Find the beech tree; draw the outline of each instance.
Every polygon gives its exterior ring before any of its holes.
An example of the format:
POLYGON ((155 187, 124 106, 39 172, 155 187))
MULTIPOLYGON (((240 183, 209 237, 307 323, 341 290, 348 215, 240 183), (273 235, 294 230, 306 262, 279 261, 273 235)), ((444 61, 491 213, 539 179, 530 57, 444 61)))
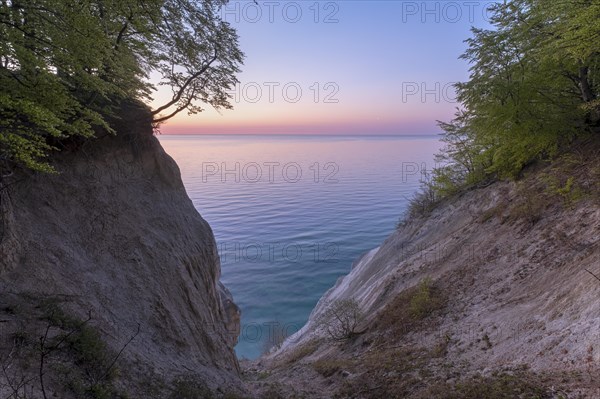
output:
POLYGON ((163 20, 167 21, 160 30, 160 43, 165 47, 156 50, 151 57, 162 77, 162 84, 172 88, 173 95, 171 100, 153 111, 156 122, 162 122, 185 110, 192 115, 202 111, 201 104, 209 104, 215 108, 231 108, 229 92, 237 83, 236 74, 243 59, 243 55, 238 46, 238 38, 234 29, 220 19, 216 13, 218 9, 217 5, 222 6, 226 1, 204 1, 202 8, 188 0, 167 0, 163 7, 163 20))
POLYGON ((600 48, 598 44, 600 40, 600 2, 593 0, 558 1, 544 0, 540 2, 540 12, 547 20, 551 21, 551 33, 544 45, 551 56, 557 59, 564 58, 574 64, 574 68, 568 71, 568 77, 573 81, 580 91, 581 100, 585 103, 584 107, 589 113, 590 122, 597 123, 600 119, 600 102, 598 98, 600 87, 600 69, 598 65, 600 58, 600 48))
POLYGON ((46 159, 59 141, 72 136, 92 137, 98 128, 113 132, 108 121, 123 100, 150 101, 156 88, 149 79, 171 88, 173 95, 171 100, 152 111, 156 124, 161 123, 183 111, 193 114, 203 111, 203 107, 231 108, 228 92, 238 82, 236 77, 243 60, 235 29, 220 18, 220 11, 228 0, 0 0, 0 165, 4 168, 22 167, 49 172, 53 171, 46 159))
POLYGON ((462 106, 454 120, 440 125, 445 131, 444 140, 447 145, 439 158, 447 163, 435 173, 440 191, 451 191, 448 186, 464 184, 471 185, 490 178, 514 177, 529 163, 537 159, 550 157, 575 136, 589 134, 599 134, 600 104, 598 97, 600 85, 600 3, 596 0, 511 0, 496 4, 492 10, 492 29, 473 29, 471 38, 467 40, 468 49, 462 56, 470 65, 470 79, 457 85, 458 99, 462 106))

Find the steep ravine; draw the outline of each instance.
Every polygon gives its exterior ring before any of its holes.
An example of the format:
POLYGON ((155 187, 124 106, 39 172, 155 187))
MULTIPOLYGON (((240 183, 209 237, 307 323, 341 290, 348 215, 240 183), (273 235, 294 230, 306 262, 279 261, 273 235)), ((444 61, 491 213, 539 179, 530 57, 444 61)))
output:
POLYGON ((256 361, 243 364, 246 379, 258 396, 326 398, 506 398, 526 397, 553 398, 600 398, 600 282, 589 273, 600 276, 600 169, 597 164, 597 152, 590 149, 544 166, 538 166, 516 182, 499 182, 485 188, 473 189, 445 201, 429 215, 411 220, 400 227, 379 247, 368 252, 354 264, 350 273, 341 279, 322 297, 304 328, 284 342, 279 349, 256 361), (359 306, 362 314, 354 335, 344 340, 334 341, 319 319, 340 300, 352 300, 359 306), (574 178, 571 190, 565 189, 568 178, 574 178))
POLYGON ((16 392, 25 397, 95 398, 116 397, 139 398, 178 398, 208 395, 209 390, 216 392, 240 392, 239 368, 233 349, 239 330, 239 310, 220 282, 220 265, 212 230, 195 209, 184 188, 177 165, 164 151, 154 136, 147 112, 135 105, 123 109, 124 120, 117 124, 117 136, 108 135, 77 145, 71 144, 56 155, 53 164, 59 173, 55 175, 18 173, 2 180, 5 189, 1 192, 0 269, 0 329, 1 351, 0 395, 5 398, 16 392))
POLYGON ((194 208, 185 191, 178 168, 153 136, 149 117, 142 107, 124 107, 125 119, 116 125, 118 136, 105 135, 89 142, 67 144, 52 162, 60 174, 50 175, 18 173, 2 178, 0 196, 0 396, 10 398, 143 398, 188 399, 220 397, 301 398, 600 398, 600 282, 591 275, 600 276, 600 174, 595 147, 527 172, 522 179, 470 190, 443 202, 430 214, 406 222, 379 247, 368 252, 320 299, 306 326, 271 353, 254 362, 238 363, 233 350, 239 331, 239 310, 220 281, 220 265, 212 230, 194 208), (320 320, 339 300, 352 300, 362 313, 353 334, 344 340, 332 340, 320 320))

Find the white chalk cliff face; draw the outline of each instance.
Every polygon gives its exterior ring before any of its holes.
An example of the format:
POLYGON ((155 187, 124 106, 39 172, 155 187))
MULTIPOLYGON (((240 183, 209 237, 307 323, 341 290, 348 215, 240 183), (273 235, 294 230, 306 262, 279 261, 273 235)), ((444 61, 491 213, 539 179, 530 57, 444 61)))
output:
POLYGON ((151 397, 143 392, 149 381, 160 377, 166 386, 173 379, 185 376, 204 382, 212 389, 229 390, 240 386, 238 365, 233 349, 239 330, 239 310, 224 287, 220 286, 220 265, 212 230, 195 209, 184 188, 177 165, 164 151, 154 136, 147 114, 131 105, 115 136, 107 135, 72 149, 64 148, 54 162, 58 175, 20 174, 4 179, 1 183, 8 186, 1 193, 0 266, 0 288, 4 309, 11 309, 1 315, 3 340, 23 326, 29 316, 14 310, 50 298, 68 313, 85 320, 91 314, 90 325, 97 329, 110 348, 118 351, 134 336, 117 361, 125 386, 137 387, 129 390, 129 397, 151 397))
MULTIPOLYGON (((436 362, 449 361, 464 374, 525 366, 535 373, 578 373, 597 376, 600 371, 600 282, 587 271, 600 275, 600 209, 597 198, 587 197, 574 204, 564 204, 556 197, 544 203, 545 190, 539 174, 535 173, 519 182, 500 182, 486 188, 471 190, 442 204, 429 216, 411 221, 398 229, 379 247, 368 252, 356 261, 348 275, 339 279, 317 304, 304 328, 286 340, 280 349, 264 357, 256 367, 271 371, 273 380, 286 382, 300 391, 312 385, 311 397, 327 397, 364 372, 359 359, 367 358, 379 350, 372 342, 382 342, 394 348, 444 348, 426 361, 436 362), (444 306, 418 328, 395 326, 398 335, 390 335, 385 322, 395 318, 404 306, 397 301, 426 278, 431 280, 444 299, 444 306), (357 338, 345 344, 332 343, 319 320, 333 302, 344 299, 355 299, 364 314, 357 338), (319 377, 309 365, 334 363, 346 365, 356 360, 357 367, 348 373, 335 374, 320 385, 315 385, 319 377), (293 376, 283 365, 292 364, 299 365, 293 376), (303 365, 307 365, 306 375, 302 378, 303 365)), ((600 391, 596 378, 584 378, 571 384, 582 397, 599 397, 600 391)))

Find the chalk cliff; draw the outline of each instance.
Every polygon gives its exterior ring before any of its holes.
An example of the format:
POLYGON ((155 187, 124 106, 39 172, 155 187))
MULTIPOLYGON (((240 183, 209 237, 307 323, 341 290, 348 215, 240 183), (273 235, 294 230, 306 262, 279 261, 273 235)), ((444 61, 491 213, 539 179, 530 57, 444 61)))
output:
POLYGON ((195 209, 184 188, 177 165, 163 150, 153 133, 149 114, 139 105, 129 105, 123 109, 123 119, 115 123, 117 136, 107 135, 82 143, 69 143, 53 160, 57 175, 19 173, 2 179, 0 238, 0 335, 2 350, 0 361, 6 371, 0 377, 0 391, 3 397, 16 392, 34 392, 36 397, 57 395, 61 397, 115 397, 144 398, 209 396, 208 392, 238 392, 240 387, 239 367, 232 348, 239 332, 239 310, 225 288, 219 284, 220 265, 212 230, 195 209), (101 388, 110 396, 96 395, 101 388))
MULTIPOLYGON (((600 281, 592 275, 600 276, 600 205, 598 183, 600 177, 595 150, 590 148, 545 166, 537 166, 517 182, 497 182, 488 187, 469 190, 440 204, 431 214, 404 222, 380 247, 370 251, 357 260, 348 275, 340 279, 320 300, 305 327, 285 341, 279 349, 257 362, 245 365, 251 379, 256 372, 269 374, 256 383, 259 392, 265 392, 265 384, 288 394, 297 391, 311 397, 401 398, 562 397, 600 398, 600 281), (345 340, 334 340, 322 319, 338 304, 353 302, 361 309, 356 328, 345 340)), ((343 318, 353 316, 342 308, 338 313, 343 318)))

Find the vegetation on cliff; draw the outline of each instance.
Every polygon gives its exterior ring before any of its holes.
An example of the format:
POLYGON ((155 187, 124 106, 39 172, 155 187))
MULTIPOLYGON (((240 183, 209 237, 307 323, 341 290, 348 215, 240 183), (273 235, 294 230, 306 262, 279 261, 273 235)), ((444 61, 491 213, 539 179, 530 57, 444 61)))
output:
POLYGON ((600 129, 600 53, 600 4, 594 0, 561 1, 551 0, 513 0, 493 6, 492 29, 472 29, 473 36, 467 40, 468 49, 461 57, 470 63, 470 79, 456 86, 461 107, 452 121, 439 123, 445 132, 443 140, 447 145, 437 158, 442 166, 434 171, 428 184, 426 196, 422 196, 415 209, 426 209, 427 205, 466 186, 470 186, 498 178, 516 177, 525 166, 537 160, 549 158, 560 152, 574 140, 584 135, 597 134, 600 129))
POLYGON ((0 173, 7 174, 14 166, 49 172, 53 170, 47 161, 49 153, 60 148, 68 137, 91 137, 100 131, 113 132, 110 122, 123 100, 149 101, 155 88, 149 79, 172 88, 172 98, 151 112, 156 123, 162 122, 185 110, 192 114, 203 111, 200 104, 208 104, 216 108, 231 108, 227 91, 237 83, 236 75, 243 60, 235 30, 220 18, 220 9, 227 0, 123 0, 115 1, 93 0, 6 0, 0 2, 0 140, 0 173))

